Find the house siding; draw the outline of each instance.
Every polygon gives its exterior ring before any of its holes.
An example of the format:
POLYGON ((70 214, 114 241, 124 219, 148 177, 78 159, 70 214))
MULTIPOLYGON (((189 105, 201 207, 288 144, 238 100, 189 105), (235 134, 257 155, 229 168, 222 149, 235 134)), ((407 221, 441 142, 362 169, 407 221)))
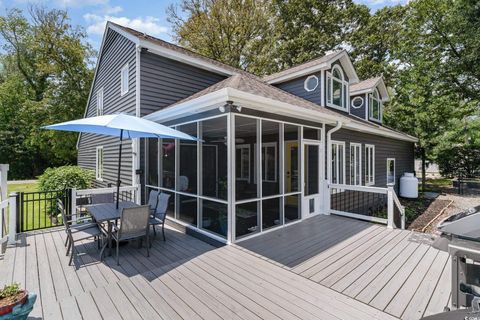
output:
POLYGON ((140 59, 140 70, 141 76, 140 89, 141 95, 140 99, 141 103, 141 117, 162 109, 191 95, 225 79, 225 76, 220 75, 188 65, 151 53, 147 51, 142 51, 140 59))
POLYGON ((367 95, 365 94, 361 94, 359 95, 352 95, 350 98, 350 114, 356 116, 365 120, 367 120, 368 115, 367 115, 366 111, 367 107, 367 95), (363 104, 360 108, 356 108, 352 107, 352 103, 351 102, 357 97, 361 97, 363 100, 363 104))
MULTIPOLYGON (((98 64, 96 76, 92 85, 93 87, 89 101, 87 106, 86 117, 96 116, 97 91, 103 87, 104 102, 103 105, 104 115, 122 112, 135 115, 136 107, 135 97, 136 93, 136 77, 135 44, 131 41, 116 32, 112 30, 108 30, 98 64), (121 96, 120 91, 120 73, 122 68, 127 62, 129 66, 129 91, 125 95, 121 96)), ((104 146, 104 179, 95 183, 97 187, 103 187, 116 183, 118 164, 118 155, 119 139, 117 138, 91 134, 82 134, 79 141, 77 163, 83 168, 95 170, 96 162, 96 146, 104 146)), ((122 156, 121 177, 122 185, 132 185, 132 144, 131 140, 124 140, 122 147, 122 156)))
MULTIPOLYGON (((395 189, 398 191, 400 177, 406 172, 414 172, 414 143, 406 141, 398 140, 370 134, 345 129, 341 129, 332 134, 332 140, 341 141, 345 141, 345 167, 346 183, 350 185, 350 143, 361 143, 362 147, 362 185, 365 185, 365 144, 371 144, 375 146, 375 186, 382 187, 386 187, 386 166, 387 158, 395 158, 395 189)), ((327 126, 327 132, 333 127, 327 126)))
POLYGON ((277 87, 294 95, 303 98, 319 105, 322 105, 321 99, 322 81, 321 76, 321 72, 305 76, 276 85, 277 87), (315 90, 309 92, 309 91, 305 90, 304 85, 305 80, 311 75, 315 75, 318 79, 319 83, 315 90))

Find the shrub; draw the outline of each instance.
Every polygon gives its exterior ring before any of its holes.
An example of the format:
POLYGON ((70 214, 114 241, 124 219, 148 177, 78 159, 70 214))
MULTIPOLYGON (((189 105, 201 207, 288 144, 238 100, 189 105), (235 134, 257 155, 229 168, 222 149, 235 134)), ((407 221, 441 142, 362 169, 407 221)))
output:
POLYGON ((77 166, 61 166, 63 167, 52 168, 48 168, 39 178, 39 191, 45 191, 62 190, 68 188, 84 189, 89 188, 91 184, 95 177, 95 173, 91 170, 87 170, 77 166))

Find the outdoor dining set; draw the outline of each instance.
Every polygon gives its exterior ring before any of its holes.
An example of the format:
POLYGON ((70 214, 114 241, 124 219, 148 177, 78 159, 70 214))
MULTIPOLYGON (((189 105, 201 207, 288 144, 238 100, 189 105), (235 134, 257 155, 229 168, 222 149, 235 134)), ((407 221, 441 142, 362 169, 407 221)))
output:
POLYGON ((93 194, 87 198, 81 198, 82 211, 70 214, 61 199, 57 200, 58 209, 61 213, 66 234, 65 246, 67 250, 66 254, 70 256, 69 266, 73 263, 74 255, 79 253, 75 247, 76 243, 91 239, 95 240, 100 251, 100 260, 102 260, 108 246, 110 255, 114 245, 116 249, 116 262, 119 266, 119 251, 121 244, 133 240, 139 240, 140 247, 146 241, 147 258, 151 245, 150 232, 152 228, 156 237, 156 226, 161 227, 163 240, 166 241, 164 228, 168 203, 170 195, 153 189, 149 194, 147 205, 140 205, 130 201, 120 201, 116 203, 114 193, 105 193, 93 194))

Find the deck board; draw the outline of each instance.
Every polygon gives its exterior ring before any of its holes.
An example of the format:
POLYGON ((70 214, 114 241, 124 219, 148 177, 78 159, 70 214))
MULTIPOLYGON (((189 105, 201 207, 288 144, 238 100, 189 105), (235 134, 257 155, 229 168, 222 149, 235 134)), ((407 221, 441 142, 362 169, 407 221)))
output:
POLYGON ((156 238, 147 257, 145 247, 140 250, 134 242, 120 248, 120 266, 116 265, 115 254, 100 261, 96 243, 88 240, 77 243, 78 257, 73 266, 69 266, 64 245, 65 233, 58 229, 48 230, 20 235, 17 246, 8 248, 0 269, 0 282, 20 281, 30 290, 39 294, 32 316, 45 319, 231 319, 239 320, 285 319, 393 319, 392 315, 410 319, 441 312, 450 299, 450 262, 446 253, 439 253, 428 245, 413 241, 411 232, 388 229, 382 226, 340 217, 318 216, 233 245, 217 248, 169 227, 166 229, 167 241, 156 238))

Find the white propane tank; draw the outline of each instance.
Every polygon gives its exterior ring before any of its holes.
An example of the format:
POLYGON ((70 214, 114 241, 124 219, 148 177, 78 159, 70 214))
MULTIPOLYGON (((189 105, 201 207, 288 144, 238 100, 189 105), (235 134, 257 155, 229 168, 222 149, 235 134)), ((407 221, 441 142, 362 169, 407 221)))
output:
POLYGON ((404 174, 400 179, 400 195, 401 197, 410 198, 418 198, 418 180, 414 175, 413 173, 404 173, 404 174))

